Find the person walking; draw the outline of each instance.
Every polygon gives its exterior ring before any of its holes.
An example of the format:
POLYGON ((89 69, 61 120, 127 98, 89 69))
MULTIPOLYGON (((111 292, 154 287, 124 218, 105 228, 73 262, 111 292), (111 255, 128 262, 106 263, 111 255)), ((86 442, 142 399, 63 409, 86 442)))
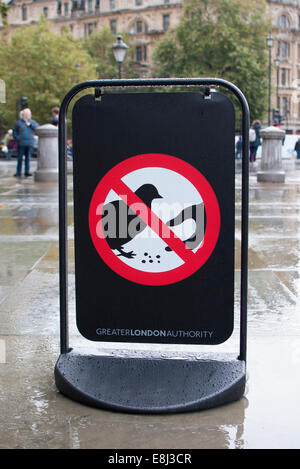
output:
POLYGON ((296 142, 294 150, 296 151, 297 155, 297 159, 300 159, 300 138, 298 138, 297 142, 296 142))
POLYGON ((242 157, 242 138, 240 135, 236 143, 236 159, 241 159, 242 157))
POLYGON ((29 108, 25 108, 22 113, 22 117, 15 123, 13 130, 13 135, 15 139, 18 143, 18 153, 17 168, 14 177, 20 177, 22 172, 23 155, 25 155, 25 177, 32 176, 30 172, 30 157, 31 153, 34 143, 34 134, 35 130, 39 125, 37 122, 31 119, 31 112, 29 108))
POLYGON ((52 116, 50 122, 52 125, 57 126, 58 126, 59 118, 59 108, 57 107, 53 107, 51 111, 52 112, 52 116))
POLYGON ((10 128, 4 138, 4 143, 7 148, 6 159, 11 159, 13 150, 17 149, 17 142, 14 140, 13 135, 13 130, 11 129, 10 128))
POLYGON ((250 162, 253 163, 256 161, 256 156, 259 145, 261 145, 260 134, 261 127, 261 123, 259 120, 255 120, 252 124, 250 131, 250 162))

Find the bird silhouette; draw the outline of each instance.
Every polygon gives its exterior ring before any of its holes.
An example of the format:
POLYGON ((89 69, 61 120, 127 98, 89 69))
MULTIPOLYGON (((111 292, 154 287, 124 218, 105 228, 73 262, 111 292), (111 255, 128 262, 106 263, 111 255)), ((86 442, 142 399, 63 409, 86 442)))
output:
MULTIPOLYGON (((132 240, 137 235, 143 231, 147 225, 123 200, 117 200, 108 203, 103 207, 102 220, 102 225, 106 240, 111 249, 119 251, 118 257, 132 258, 136 255, 133 251, 127 252, 123 251, 123 246, 132 240)), ((151 184, 144 184, 135 191, 135 194, 151 209, 152 200, 162 198, 155 186, 151 184)))
MULTIPOLYGON (((204 204, 202 203, 187 207, 183 210, 174 218, 170 220, 166 223, 169 227, 177 226, 190 219, 194 220, 196 224, 196 231, 187 239, 183 241, 187 246, 188 248, 192 250, 199 246, 202 241, 204 237, 206 221, 204 204)), ((173 250, 168 246, 164 249, 169 252, 173 250)))

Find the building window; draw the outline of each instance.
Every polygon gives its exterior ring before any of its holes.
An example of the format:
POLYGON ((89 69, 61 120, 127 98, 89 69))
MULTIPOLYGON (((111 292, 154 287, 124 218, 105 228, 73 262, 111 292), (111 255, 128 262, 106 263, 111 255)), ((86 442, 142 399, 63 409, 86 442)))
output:
POLYGON ((281 15, 281 16, 278 22, 278 26, 282 29, 285 29, 290 28, 290 22, 287 16, 285 15, 281 15))
POLYGON ((64 16, 68 16, 69 12, 69 5, 68 3, 64 3, 64 16))
POLYGON ((113 10, 115 9, 115 0, 110 0, 110 9, 113 10))
POLYGON ((110 23, 110 28, 113 33, 116 33, 117 31, 117 24, 116 20, 111 20, 110 23))
POLYGON ((284 59, 285 58, 289 56, 288 50, 289 48, 287 42, 284 42, 284 40, 281 44, 281 55, 284 59))
POLYGON ((136 7, 137 6, 143 5, 141 4, 143 3, 142 0, 135 0, 136 7))
POLYGON ((164 0, 164 4, 169 4, 169 0, 164 0))
POLYGON ((93 12, 93 0, 88 0, 88 11, 89 13, 93 12))
POLYGON ((48 7, 44 7, 43 9, 43 13, 46 18, 48 18, 48 7))
POLYGON ((27 19, 27 7, 26 5, 22 5, 22 21, 26 21, 27 19))
POLYGON ((169 29, 170 25, 170 15, 168 14, 164 15, 163 16, 163 30, 165 30, 165 31, 169 29))
POLYGON ((136 49, 136 60, 137 62, 141 62, 142 60, 142 48, 141 46, 137 46, 136 49))
POLYGON ((147 46, 145 45, 143 46, 137 46, 136 49, 136 61, 138 62, 142 62, 147 60, 147 46))
POLYGON ((95 28, 95 23, 87 23, 89 24, 85 24, 85 35, 87 36, 92 34, 95 28))
POLYGON ((59 0, 57 2, 57 14, 61 14, 62 4, 63 3, 59 0))
POLYGON ((287 97, 283 97, 282 100, 282 115, 285 117, 287 115, 288 111, 288 99, 287 97))
POLYGON ((148 33, 148 25, 142 21, 140 20, 139 20, 135 22, 137 23, 133 23, 130 28, 130 34, 139 34, 144 33, 142 32, 148 33))
POLYGON ((100 10, 100 0, 96 0, 95 3, 95 8, 96 10, 100 10))
POLYGON ((288 42, 282 41, 278 41, 277 46, 277 56, 279 57, 286 58, 290 57, 290 45, 288 42))
POLYGON ((282 68, 281 71, 281 85, 284 86, 286 85, 287 79, 287 70, 284 68, 282 68))
POLYGON ((286 42, 282 42, 281 45, 281 55, 283 58, 287 57, 287 44, 286 42))

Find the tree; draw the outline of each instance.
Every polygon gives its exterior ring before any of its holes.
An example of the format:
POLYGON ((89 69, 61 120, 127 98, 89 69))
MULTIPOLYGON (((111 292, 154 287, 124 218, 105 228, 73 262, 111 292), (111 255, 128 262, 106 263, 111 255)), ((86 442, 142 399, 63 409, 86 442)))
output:
POLYGON ((53 31, 49 22, 43 17, 36 25, 20 27, 12 35, 10 41, 3 38, 0 42, 0 77, 6 81, 7 104, 0 107, 0 120, 3 128, 11 127, 16 119, 16 100, 23 96, 27 96, 29 105, 32 111, 33 118, 41 124, 49 121, 52 106, 59 105, 66 92, 73 86, 79 82, 96 78, 96 68, 88 53, 84 50, 80 41, 73 39, 67 29, 58 34, 53 31))
POLYGON ((173 76, 182 77, 216 77, 225 79, 234 83, 243 91, 247 98, 250 106, 252 118, 263 118, 266 109, 267 89, 267 66, 266 35, 270 27, 270 22, 266 12, 266 0, 202 0, 186 0, 184 13, 177 28, 166 35, 158 45, 154 53, 155 75, 163 77, 169 77, 173 76))
MULTIPOLYGON (((92 34, 83 40, 83 46, 92 58, 96 65, 97 71, 97 75, 99 79, 109 79, 118 78, 118 68, 113 54, 112 47, 116 40, 116 36, 108 27, 104 27, 100 30, 94 30, 92 34)), ((132 47, 129 47, 123 66, 122 64, 123 77, 128 78, 135 78, 139 76, 139 73, 134 64, 132 47)), ((123 39, 129 46, 129 37, 128 33, 123 33, 123 39)))
POLYGON ((9 7, 10 6, 0 0, 0 18, 1 18, 4 25, 8 24, 7 23, 7 14, 9 7))

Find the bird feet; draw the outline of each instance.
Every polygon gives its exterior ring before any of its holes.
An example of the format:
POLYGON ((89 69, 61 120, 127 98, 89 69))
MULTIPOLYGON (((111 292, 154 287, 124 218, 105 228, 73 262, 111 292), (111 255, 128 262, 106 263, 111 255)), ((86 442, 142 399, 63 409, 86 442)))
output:
POLYGON ((131 259, 135 257, 137 255, 132 251, 128 252, 122 251, 118 251, 121 253, 116 256, 121 257, 125 257, 131 259))

